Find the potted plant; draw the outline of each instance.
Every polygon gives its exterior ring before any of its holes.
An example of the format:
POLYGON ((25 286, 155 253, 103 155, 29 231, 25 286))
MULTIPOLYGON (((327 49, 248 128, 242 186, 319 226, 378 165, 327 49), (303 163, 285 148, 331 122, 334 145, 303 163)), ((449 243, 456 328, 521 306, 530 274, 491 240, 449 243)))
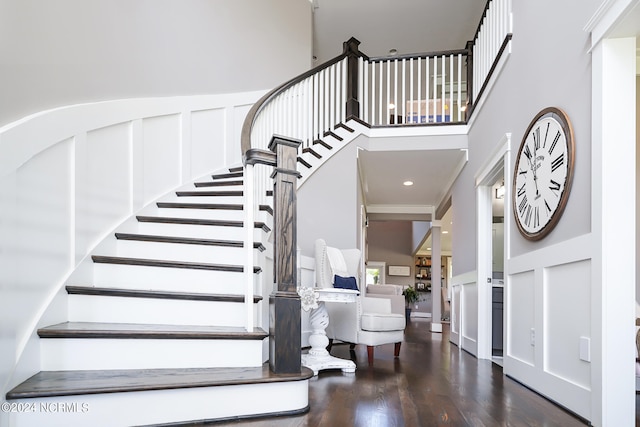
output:
POLYGON ((411 320, 410 319, 411 311, 413 306, 417 303, 419 299, 419 295, 417 290, 414 287, 410 286, 405 288, 402 293, 405 298, 405 312, 407 321, 411 320))

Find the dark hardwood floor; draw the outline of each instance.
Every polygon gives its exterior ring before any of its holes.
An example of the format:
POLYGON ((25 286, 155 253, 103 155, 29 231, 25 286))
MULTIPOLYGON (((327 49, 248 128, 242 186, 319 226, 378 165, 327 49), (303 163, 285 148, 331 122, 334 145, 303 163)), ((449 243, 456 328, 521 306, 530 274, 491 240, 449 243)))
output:
POLYGON ((352 359, 357 363, 357 373, 349 375, 336 371, 322 371, 310 381, 309 394, 310 412, 304 415, 246 421, 227 422, 222 425, 265 427, 270 426, 325 426, 330 427, 353 426, 436 426, 440 425, 463 426, 584 426, 585 422, 502 374, 502 369, 489 361, 479 360, 449 343, 449 324, 442 335, 429 333, 429 321, 413 318, 407 328, 399 359, 393 359, 393 344, 376 347, 374 367, 367 367, 366 347, 360 345, 350 352, 348 345, 334 345, 332 355, 352 359))

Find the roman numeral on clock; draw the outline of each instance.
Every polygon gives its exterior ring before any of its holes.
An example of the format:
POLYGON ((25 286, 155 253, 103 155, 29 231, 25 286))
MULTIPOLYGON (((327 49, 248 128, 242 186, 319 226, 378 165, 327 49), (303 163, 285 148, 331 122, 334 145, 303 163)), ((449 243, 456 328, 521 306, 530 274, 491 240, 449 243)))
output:
POLYGON ((546 129, 544 143, 543 147, 546 147, 546 144, 549 130, 550 124, 551 123, 547 123, 547 127, 546 129))
POLYGON ((557 132, 551 145, 549 150, 549 154, 552 154, 561 135, 560 131, 557 131, 557 132))
POLYGON ((551 182, 551 186, 550 184, 549 189, 553 191, 556 196, 558 196, 558 192, 560 189, 560 183, 557 182, 552 179, 551 182))
POLYGON ((562 154, 559 156, 554 160, 553 160, 551 165, 552 171, 553 172, 561 166, 563 166, 562 165, 564 161, 564 155, 562 154))
POLYGON ((527 196, 525 194, 521 201, 518 208, 518 209, 519 210, 521 217, 523 213, 528 204, 527 196))

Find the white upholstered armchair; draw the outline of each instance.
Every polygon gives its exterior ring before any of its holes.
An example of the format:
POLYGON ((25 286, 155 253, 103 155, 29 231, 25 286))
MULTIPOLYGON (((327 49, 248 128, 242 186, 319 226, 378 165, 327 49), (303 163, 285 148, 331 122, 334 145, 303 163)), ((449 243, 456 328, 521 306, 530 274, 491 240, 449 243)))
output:
MULTIPOLYGON (((327 302, 326 306, 329 316, 329 324, 326 331, 329 339, 334 339, 353 344, 363 344, 367 346, 368 358, 369 365, 373 364, 374 346, 395 343, 394 356, 398 358, 406 324, 405 315, 392 312, 390 300, 385 298, 374 298, 366 297, 361 294, 355 304, 351 303, 327 302)), ((359 284, 361 251, 357 249, 342 250, 327 246, 324 240, 318 239, 315 243, 316 277, 316 286, 322 288, 334 287, 335 276, 344 277, 355 277, 355 282, 359 284)))

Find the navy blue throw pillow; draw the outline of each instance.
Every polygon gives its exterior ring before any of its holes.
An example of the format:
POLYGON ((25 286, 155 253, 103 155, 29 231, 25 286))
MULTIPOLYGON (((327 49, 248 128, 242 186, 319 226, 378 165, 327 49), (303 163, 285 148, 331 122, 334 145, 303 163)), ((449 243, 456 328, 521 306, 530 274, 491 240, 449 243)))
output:
POLYGON ((334 275, 334 288, 341 288, 345 289, 358 290, 356 279, 355 277, 343 277, 338 275, 334 275))

